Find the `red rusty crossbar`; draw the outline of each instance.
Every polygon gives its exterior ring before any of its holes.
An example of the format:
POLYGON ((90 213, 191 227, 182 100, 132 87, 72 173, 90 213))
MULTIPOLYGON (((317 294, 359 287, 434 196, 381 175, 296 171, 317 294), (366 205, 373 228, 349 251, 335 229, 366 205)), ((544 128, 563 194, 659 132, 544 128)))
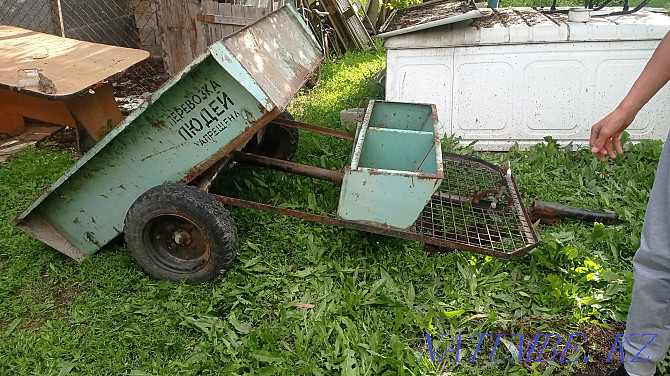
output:
POLYGON ((354 133, 343 131, 333 129, 310 124, 287 119, 277 118, 272 121, 272 123, 304 130, 327 135, 340 138, 352 140, 354 139, 354 133))

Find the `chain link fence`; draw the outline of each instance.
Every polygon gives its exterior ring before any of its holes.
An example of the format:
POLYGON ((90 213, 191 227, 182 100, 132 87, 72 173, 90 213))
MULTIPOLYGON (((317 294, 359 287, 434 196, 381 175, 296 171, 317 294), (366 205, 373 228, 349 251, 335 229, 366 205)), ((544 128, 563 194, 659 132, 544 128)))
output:
POLYGON ((121 75, 112 79, 116 100, 123 111, 128 112, 136 107, 151 93, 160 87, 167 79, 162 58, 162 51, 157 16, 158 0, 0 0, 0 24, 15 26, 35 31, 86 41, 146 50, 152 55, 149 59, 129 69, 121 75))

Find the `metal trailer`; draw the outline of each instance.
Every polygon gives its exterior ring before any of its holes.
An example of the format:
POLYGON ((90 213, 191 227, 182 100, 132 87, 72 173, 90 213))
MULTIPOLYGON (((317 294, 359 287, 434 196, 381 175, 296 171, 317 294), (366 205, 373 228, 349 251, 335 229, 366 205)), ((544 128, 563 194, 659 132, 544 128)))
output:
POLYGON ((526 252, 538 242, 510 171, 473 158, 441 152, 435 105, 372 101, 355 134, 302 123, 280 116, 293 97, 322 60, 321 49, 294 9, 288 5, 212 46, 152 96, 84 156, 13 221, 13 225, 78 261, 95 253, 123 232, 134 259, 149 273, 158 278, 172 280, 187 278, 191 284, 210 280, 229 267, 236 255, 236 226, 223 204, 256 209, 379 234, 409 239, 436 246, 507 258, 526 252), (223 175, 229 163, 249 163, 342 184, 337 216, 325 216, 207 193, 212 181, 223 175), (294 149, 298 129, 354 140, 351 162, 343 171, 333 171, 286 161, 294 149))

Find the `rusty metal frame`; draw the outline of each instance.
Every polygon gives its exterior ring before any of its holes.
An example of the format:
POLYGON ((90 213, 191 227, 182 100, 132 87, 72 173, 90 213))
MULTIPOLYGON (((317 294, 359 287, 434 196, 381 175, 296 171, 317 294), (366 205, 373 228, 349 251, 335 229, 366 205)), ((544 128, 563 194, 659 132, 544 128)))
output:
MULTIPOLYGON (((318 167, 303 165, 244 152, 238 150, 243 143, 236 142, 236 146, 234 150, 227 149, 208 160, 206 165, 195 168, 189 173, 189 177, 182 182, 195 181, 198 188, 209 191, 212 183, 231 161, 243 162, 287 172, 334 182, 341 185, 344 173, 335 171, 322 169, 321 176, 318 171, 311 175, 309 171, 317 171, 318 167), (323 178, 329 176, 331 178, 323 178)), ((354 140, 354 133, 329 128, 282 118, 274 113, 269 117, 278 116, 273 119, 257 123, 252 132, 241 138, 246 142, 256 133, 262 132, 268 124, 275 124, 294 128, 344 139, 354 140)))
POLYGON ((271 205, 220 195, 210 193, 216 200, 224 204, 234 206, 265 211, 270 213, 294 217, 300 219, 323 223, 330 225, 399 238, 416 241, 426 244, 430 244, 451 249, 457 249, 479 254, 505 259, 509 259, 523 254, 535 247, 535 243, 519 249, 517 251, 505 254, 491 251, 470 245, 422 235, 412 231, 367 224, 344 220, 337 218, 314 214, 292 209, 283 208, 271 205))
POLYGON ((287 119, 277 118, 272 121, 272 123, 304 130, 331 136, 344 139, 354 140, 355 134, 350 132, 342 131, 333 129, 310 124, 287 119))
MULTIPOLYGON (((529 214, 525 207, 522 203, 520 194, 515 180, 511 173, 510 166, 501 167, 481 159, 469 156, 446 152, 443 152, 443 159, 446 163, 447 160, 456 161, 462 161, 478 165, 499 173, 510 191, 504 194, 507 199, 511 198, 509 205, 505 205, 506 209, 514 208, 519 215, 518 219, 522 227, 519 231, 531 243, 510 253, 506 253, 509 257, 502 256, 506 254, 497 253, 495 257, 504 258, 509 258, 526 253, 537 245, 538 239, 533 227, 533 223, 529 214)), ((451 195, 446 195, 438 190, 433 197, 440 199, 463 203, 468 202, 470 206, 474 207, 485 208, 489 207, 492 201, 485 199, 476 193, 473 197, 467 197, 451 195)))
MULTIPOLYGON (((521 202, 516 183, 513 177, 503 168, 477 158, 450 153, 442 153, 451 159, 465 161, 478 164, 501 174, 510 190, 511 196, 506 194, 508 201, 507 210, 514 208, 519 215, 518 218, 521 224, 519 231, 529 242, 522 247, 516 248, 510 252, 503 252, 485 248, 463 242, 423 234, 418 231, 418 227, 413 226, 408 229, 400 229, 376 224, 372 224, 350 221, 334 217, 315 214, 222 195, 212 194, 215 199, 224 204, 234 206, 265 211, 275 214, 284 215, 306 220, 372 233, 411 240, 444 248, 464 250, 469 252, 506 259, 522 255, 536 246, 538 239, 532 227, 531 219, 521 202)), ((328 181, 338 185, 342 184, 342 171, 328 170, 316 167, 233 150, 228 156, 231 161, 246 163, 286 172, 328 181)), ((354 134, 309 124, 283 119, 275 119, 273 123, 346 139, 353 139, 354 134)), ((481 197, 474 203, 473 198, 447 194, 439 191, 432 198, 436 200, 446 200, 461 204, 468 203, 472 205, 483 206, 491 203, 481 197)))
MULTIPOLYGON (((515 200, 514 205, 519 209, 522 214, 522 217, 525 222, 524 224, 527 228, 531 230, 531 231, 527 232, 527 236, 535 243, 529 250, 535 247, 539 241, 536 233, 532 230, 533 228, 533 223, 524 205, 519 201, 521 200, 515 200)), ((520 197, 518 187, 514 178, 511 174, 508 178, 513 188, 516 193, 516 198, 518 199, 520 197)))
POLYGON ((256 154, 238 151, 233 151, 230 155, 232 159, 237 162, 241 162, 299 175, 310 177, 321 180, 329 181, 341 186, 343 179, 343 172, 330 170, 273 158, 263 156, 256 154))

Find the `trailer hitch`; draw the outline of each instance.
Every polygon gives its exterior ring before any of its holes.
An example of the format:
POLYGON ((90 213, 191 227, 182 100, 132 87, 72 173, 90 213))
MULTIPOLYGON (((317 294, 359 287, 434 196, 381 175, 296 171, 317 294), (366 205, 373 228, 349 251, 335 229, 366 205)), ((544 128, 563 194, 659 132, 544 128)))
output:
POLYGON ((568 218, 591 222, 599 222, 608 225, 616 224, 618 222, 619 214, 612 212, 597 211, 541 201, 534 201, 531 205, 529 213, 532 222, 539 220, 544 224, 552 224, 560 222, 561 218, 568 218))

